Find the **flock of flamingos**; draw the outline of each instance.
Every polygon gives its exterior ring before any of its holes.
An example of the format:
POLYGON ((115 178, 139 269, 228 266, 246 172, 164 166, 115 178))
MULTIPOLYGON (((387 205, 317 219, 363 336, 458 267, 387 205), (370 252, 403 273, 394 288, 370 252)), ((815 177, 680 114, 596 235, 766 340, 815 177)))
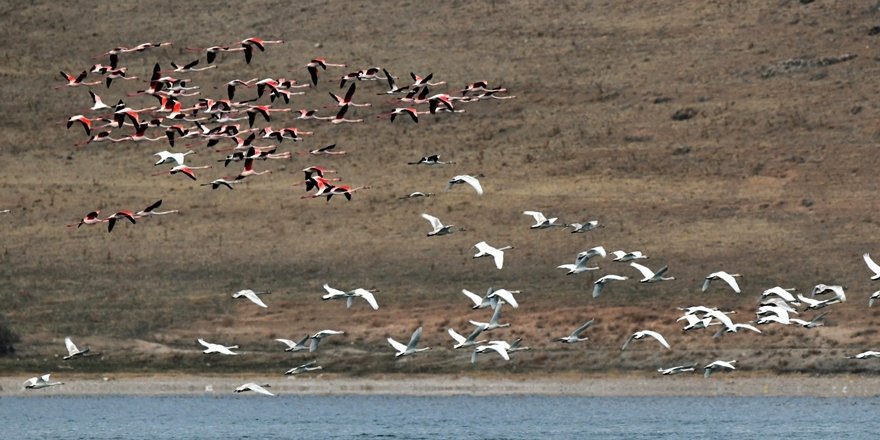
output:
MULTIPOLYGON (((109 64, 96 64, 74 76, 61 71, 65 83, 58 87, 86 87, 93 103, 89 113, 69 116, 67 129, 83 129, 87 138, 76 145, 83 147, 102 142, 166 142, 171 150, 176 142, 205 143, 224 167, 241 163, 238 174, 213 178, 199 184, 214 190, 233 190, 240 181, 273 172, 269 169, 260 170, 269 160, 288 160, 296 153, 318 160, 344 154, 334 144, 304 152, 280 151, 285 140, 294 145, 313 134, 295 127, 271 128, 281 117, 335 124, 364 123, 366 119, 348 119, 361 108, 385 106, 371 117, 395 124, 418 124, 421 118, 446 114, 456 117, 476 102, 513 99, 506 88, 490 86, 489 80, 474 81, 455 91, 437 93, 431 90, 446 83, 412 72, 405 81, 379 66, 350 70, 347 65, 315 57, 301 68, 306 81, 281 78, 230 79, 225 85, 226 96, 209 98, 193 80, 172 75, 197 77, 201 71, 218 68, 222 61, 240 52, 248 64, 271 46, 285 42, 249 38, 232 44, 189 50, 200 53, 197 59, 181 66, 172 62, 170 71, 155 65, 143 90, 128 94, 125 98, 149 96, 156 100, 151 107, 131 108, 120 98, 115 105, 98 94, 111 91, 113 82, 136 80, 121 63, 129 56, 171 45, 167 42, 115 48, 101 55, 109 64), (288 107, 297 95, 326 91, 328 104, 322 109, 288 107), (384 97, 382 103, 372 103, 361 97, 368 93, 384 97)), ((761 332, 760 325, 792 325, 810 329, 822 326, 827 313, 824 309, 847 301, 843 286, 817 284, 807 296, 778 286, 763 291, 754 319, 744 322, 733 322, 733 312, 702 306, 681 308, 682 331, 709 331, 716 339, 728 333, 761 332), (808 320, 797 317, 810 312, 819 313, 808 320)), ((484 296, 463 290, 473 309, 491 309, 489 322, 469 321, 474 327, 461 333, 449 327, 454 349, 470 348, 472 364, 481 355, 490 353, 505 360, 523 349, 521 337, 510 342, 485 336, 493 330, 511 325, 500 322, 502 309, 519 307, 515 291, 489 288, 484 296)), ((573 263, 559 265, 569 276, 599 270, 594 264, 598 258, 612 259, 617 266, 633 269, 640 283, 671 282, 667 266, 654 270, 638 262, 649 258, 640 251, 608 251, 599 246, 578 253, 573 263)), ((342 185, 335 171, 316 164, 303 168, 305 199, 344 197, 351 201, 354 193, 370 187, 342 185)), ((177 214, 177 210, 160 211, 161 199, 140 210, 123 209, 104 217, 95 209, 68 227, 107 225, 108 233, 120 221, 134 223, 156 215, 177 214)), ((171 167, 154 175, 199 181, 202 173, 213 165, 190 165, 187 161, 195 151, 175 152, 165 150, 157 152, 155 166, 171 167)), ((374 310, 380 309, 375 293, 365 289, 341 290, 325 284, 324 300, 345 300, 347 308, 363 302, 374 310)), ((536 211, 522 212, 534 220, 531 229, 569 228, 571 233, 585 233, 602 226, 596 220, 567 224, 536 211)), ((344 333, 338 330, 325 329, 296 340, 277 339, 287 352, 316 352, 322 339, 344 333)), ((705 365, 683 364, 657 370, 664 375, 702 371, 706 378, 716 371, 734 371, 736 360, 717 359, 705 365)), ((738 275, 721 271, 707 275, 700 290, 723 289, 739 294, 738 275)), ((387 337, 395 357, 409 356, 430 349, 420 345, 422 327, 415 329, 405 343, 387 337)), ((653 340, 659 349, 671 349, 671 345, 661 333, 643 328, 626 337, 620 350, 625 350, 638 340, 653 340)), ((475 244, 475 258, 489 257, 497 269, 503 269, 505 252, 513 246, 495 247, 483 241, 475 244)), ((586 335, 594 320, 572 324, 572 332, 558 336, 559 343, 573 344, 590 339, 586 335)), ((429 238, 462 231, 425 212, 421 216, 430 223, 429 238)), ((484 191, 477 175, 453 175, 447 182, 447 192, 459 183, 470 187, 479 197, 484 191)), ((608 273, 593 282, 592 297, 599 297, 611 283, 627 282, 629 275, 608 273)), ((236 356, 238 347, 199 340, 203 353, 236 356)), ((65 361, 93 355, 88 347, 81 350, 67 336, 65 361)), ((25 389, 38 389, 62 384, 45 375, 28 379, 25 389)), ((232 295, 264 308, 263 292, 243 290, 232 295)), ((249 382, 233 390, 272 395, 267 384, 249 382)), ((315 359, 284 372, 289 376, 322 369, 315 359)), ((433 153, 408 164, 438 166, 449 164, 433 153)), ((863 257, 875 280, 880 279, 880 268, 867 253, 863 257)), ((856 359, 880 357, 879 351, 867 351, 849 357, 856 359)), ((430 197, 432 193, 418 191, 400 198, 430 197)), ((880 290, 869 297, 869 306, 880 297, 880 290)))

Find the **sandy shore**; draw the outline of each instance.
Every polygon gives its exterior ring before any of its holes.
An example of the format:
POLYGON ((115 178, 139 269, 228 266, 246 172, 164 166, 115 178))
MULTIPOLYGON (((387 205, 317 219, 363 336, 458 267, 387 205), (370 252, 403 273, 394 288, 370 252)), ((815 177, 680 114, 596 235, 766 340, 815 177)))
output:
POLYGON ((318 375, 308 377, 214 376, 209 377, 173 375, 98 377, 71 376, 52 375, 53 381, 62 381, 65 385, 38 390, 22 390, 22 384, 27 377, 0 377, 0 397, 15 396, 78 395, 219 395, 229 393, 238 385, 250 381, 271 384, 272 391, 280 395, 300 394, 317 395, 376 394, 441 396, 458 395, 542 395, 607 397, 616 396, 805 396, 828 397, 868 397, 880 395, 880 377, 844 375, 814 377, 797 375, 775 376, 736 376, 732 374, 718 374, 706 379, 699 375, 683 375, 668 377, 552 377, 490 378, 427 376, 349 378, 318 375))

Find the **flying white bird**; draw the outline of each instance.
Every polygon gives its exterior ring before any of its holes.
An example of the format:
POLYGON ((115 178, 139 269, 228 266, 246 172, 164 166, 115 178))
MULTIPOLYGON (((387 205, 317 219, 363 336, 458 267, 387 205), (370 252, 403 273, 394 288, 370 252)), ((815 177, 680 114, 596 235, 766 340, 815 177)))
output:
POLYGON ((568 225, 574 229, 570 233, 584 233, 600 227, 605 227, 599 224, 597 220, 593 220, 591 221, 585 221, 582 223, 573 223, 568 225))
POLYGON ((736 281, 735 277, 741 277, 741 274, 730 274, 724 271, 720 271, 712 273, 705 277, 705 280, 702 287, 702 292, 707 291, 710 285, 711 281, 719 279, 724 281, 732 288, 735 293, 742 293, 736 281))
POLYGON ((309 348, 306 344, 310 337, 309 335, 306 335, 298 341, 294 341, 289 339, 274 339, 277 341, 283 343, 288 346, 285 349, 286 352, 293 352, 306 350, 309 348))
POLYGON ((159 160, 153 165, 157 165, 156 166, 168 163, 174 162, 178 165, 184 165, 185 157, 186 155, 196 153, 192 150, 182 153, 172 153, 164 150, 153 154, 159 156, 159 160))
POLYGON ((446 189, 448 192, 452 187, 453 185, 465 183, 469 185, 476 191, 478 195, 483 195, 483 190, 479 181, 479 180, 472 176, 468 175, 458 175, 451 178, 448 182, 446 189))
POLYGON ((347 308, 350 308, 353 303, 354 298, 361 298, 367 301, 374 310, 378 310, 379 306, 372 292, 362 288, 358 288, 347 292, 330 287, 326 282, 323 287, 328 293, 322 296, 322 300, 341 299, 345 299, 346 301, 347 308))
POLYGON ((317 360, 313 360, 306 363, 292 368, 288 370, 283 374, 288 375, 295 375, 307 372, 321 370, 324 368, 321 366, 314 366, 317 362, 317 360))
POLYGON ((715 370, 726 370, 730 371, 736 369, 733 364, 736 363, 736 360, 726 361, 717 360, 709 364, 704 367, 704 378, 708 378, 715 370))
POLYGON ((825 312, 813 318, 810 322, 795 318, 790 318, 790 322, 801 326, 809 329, 825 325, 823 322, 825 317, 829 312, 825 312))
POLYGON ((318 332, 311 336, 309 351, 312 352, 316 351, 322 339, 329 336, 336 335, 344 334, 344 331, 339 331, 326 329, 318 332))
POLYGON ((520 346, 522 339, 520 336, 519 338, 517 338, 509 344, 509 348, 507 348, 508 355, 518 351, 530 350, 530 347, 526 346, 520 346))
POLYGON ((207 342, 202 339, 198 339, 198 342, 206 348, 203 353, 207 354, 214 353, 218 353, 226 355, 237 355, 241 353, 232 352, 231 349, 237 349, 240 347, 237 345, 229 346, 225 346, 218 344, 211 343, 207 342))
POLYGON ((677 366, 669 368, 663 369, 662 368, 657 370, 659 374, 666 375, 672 375, 689 372, 695 372, 697 365, 695 364, 689 365, 677 366))
POLYGON ((239 393, 249 391, 253 391, 257 393, 272 396, 276 395, 265 389, 271 386, 267 384, 261 385, 252 382, 248 382, 234 389, 234 393, 239 393))
POLYGON ((409 342, 406 346, 390 337, 387 338, 387 340, 397 352, 394 357, 399 357, 413 354, 430 349, 430 347, 417 348, 417 345, 420 339, 422 332, 422 327, 418 327, 412 334, 409 342))
POLYGON ((501 314, 502 304, 498 304, 493 313, 493 314, 488 323, 471 320, 469 321, 472 325, 484 327, 484 331, 489 331, 495 329, 504 327, 508 327, 512 324, 508 323, 502 324, 497 323, 500 318, 501 314))
POLYGON ((586 271, 599 270, 599 267, 591 267, 587 266, 589 259, 595 256, 601 256, 604 258, 606 255, 605 249, 601 246, 597 246, 586 251, 581 252, 577 254, 575 264, 563 264, 556 267, 559 268, 568 270, 567 275, 581 273, 586 271))
POLYGON ((816 310, 841 302, 835 298, 830 298, 826 300, 817 300, 810 298, 805 297, 799 293, 798 298, 802 303, 807 304, 806 310, 816 310))
POLYGON ((523 211, 523 215, 528 215, 533 217, 535 222, 529 229, 544 229, 552 227, 566 227, 566 225, 554 223, 559 219, 555 217, 548 219, 545 217, 543 213, 536 211, 523 211))
POLYGON ((871 276, 871 280, 876 280, 880 279, 880 265, 879 265, 873 261, 868 253, 864 253, 863 257, 869 269, 875 274, 871 276))
POLYGON ((73 342, 70 337, 66 337, 64 341, 69 354, 62 359, 67 360, 77 357, 77 356, 84 357, 90 352, 90 348, 88 346, 83 350, 79 350, 73 342))
POLYGON ((600 278, 594 282, 594 287, 592 293, 593 298, 599 297, 606 284, 611 281, 620 281, 627 280, 629 277, 611 274, 610 274, 604 276, 600 278))
POLYGON ((24 384, 24 389, 39 389, 54 386, 63 385, 63 382, 50 382, 50 374, 46 374, 39 377, 33 377, 27 380, 24 384))
POLYGON ((668 270, 668 266, 664 266, 655 272, 645 266, 634 262, 630 262, 630 266, 638 270, 643 275, 643 279, 640 280, 641 283, 648 283, 671 280, 676 279, 673 277, 663 277, 663 274, 668 270))
POLYGON ((491 287, 489 287, 486 296, 482 297, 466 289, 462 289, 462 293, 470 299, 473 303, 472 309, 492 308, 496 308, 499 298, 494 296, 492 297, 488 296, 495 290, 491 287))
POLYGON ((880 290, 879 290, 875 292, 869 297, 869 303, 868 301, 869 307, 872 307, 875 301, 879 299, 880 299, 880 290))
MULTIPOLYGON (((509 304, 514 308, 518 308, 518 303, 513 295, 515 293, 521 293, 518 291, 510 291, 506 289, 498 289, 488 293, 487 296, 490 300, 494 298, 499 298, 505 302, 509 304)), ((498 305, 496 302, 496 306, 498 305)))
POLYGON ((706 328, 710 325, 712 325, 712 318, 710 317, 702 318, 702 319, 693 314, 686 314, 676 320, 676 322, 683 320, 686 320, 688 323, 681 331, 686 332, 690 330, 706 328))
POLYGON ((762 297, 770 296, 771 295, 775 295, 787 302, 793 303, 797 303, 798 301, 790 292, 797 289, 791 288, 787 289, 777 286, 766 290, 762 293, 762 297))
POLYGON ((647 259, 648 257, 644 255, 641 251, 626 252, 622 250, 618 250, 610 253, 614 256, 613 261, 618 262, 627 262, 638 259, 647 259))
POLYGON ((426 213, 420 215, 425 219, 431 223, 433 230, 427 233, 427 236, 437 236, 446 235, 454 232, 451 228, 455 225, 444 225, 438 218, 433 216, 426 213))
POLYGON ((466 347, 474 346, 482 343, 488 340, 481 340, 477 341, 476 339, 483 331, 485 327, 478 326, 466 337, 458 333, 452 328, 448 328, 448 333, 456 342, 453 347, 455 349, 466 347))
POLYGON ((632 334, 627 340, 621 349, 621 352, 625 350, 631 341, 635 340, 639 340, 649 336, 655 339, 661 343, 665 348, 670 349, 671 347, 662 335, 656 332, 649 330, 644 330, 642 331, 638 331, 632 334))
POLYGON ((478 258, 486 256, 492 256, 496 266, 499 270, 502 269, 504 261, 504 250, 513 249, 513 246, 507 246, 500 248, 495 248, 489 245, 485 241, 481 241, 473 246, 479 251, 472 258, 478 258))
POLYGON ((558 339, 560 342, 569 344, 587 340, 590 338, 586 337, 581 338, 580 334, 590 327, 594 323, 594 319, 591 319, 576 329, 569 335, 558 339))
POLYGON ((509 355, 507 350, 510 346, 504 341, 490 341, 488 344, 475 347, 475 348, 471 355, 471 363, 476 363, 476 355, 486 353, 490 351, 494 351, 500 355, 504 360, 509 360, 509 355))
POLYGON ((244 289, 232 294, 232 297, 238 299, 236 298, 244 297, 246 298, 255 304, 263 308, 267 308, 267 306, 261 299, 258 295, 265 294, 270 294, 270 291, 260 292, 256 292, 252 290, 248 289, 244 289))
MULTIPOLYGON (((852 359, 861 359, 859 360, 871 358, 880 357, 880 351, 866 351, 852 356, 848 356, 847 358, 852 359)), ((49 377, 47 376, 49 375, 45 376, 43 377, 49 377)))

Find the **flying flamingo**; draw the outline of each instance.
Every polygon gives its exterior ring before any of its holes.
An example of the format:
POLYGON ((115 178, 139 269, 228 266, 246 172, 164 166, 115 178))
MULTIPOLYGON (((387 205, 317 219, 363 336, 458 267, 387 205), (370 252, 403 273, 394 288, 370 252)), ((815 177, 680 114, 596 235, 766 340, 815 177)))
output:
POLYGON ((378 67, 372 67, 365 69, 358 72, 357 80, 361 81, 362 80, 383 80, 387 79, 378 75, 378 74, 382 69, 378 67))
POLYGON ((337 124, 345 122, 350 123, 358 123, 363 122, 363 119, 348 119, 344 118, 344 116, 348 110, 349 106, 345 105, 340 108, 340 109, 334 117, 324 118, 317 118, 320 119, 325 119, 329 120, 332 124, 337 124))
POLYGON ((356 83, 352 83, 345 95, 341 98, 331 92, 328 92, 333 99, 336 100, 338 107, 343 107, 349 105, 357 107, 366 107, 372 105, 369 103, 352 103, 351 100, 356 90, 356 83))
POLYGON ((156 166, 161 165, 166 163, 175 162, 179 165, 183 165, 186 155, 196 153, 192 150, 182 153, 171 153, 167 151, 163 150, 154 154, 161 158, 154 164, 156 166))
POLYGON ((411 76, 415 82, 409 88, 418 88, 424 86, 434 86, 446 84, 445 80, 440 82, 434 83, 429 82, 433 77, 433 73, 429 74, 424 78, 417 75, 413 72, 411 72, 411 76))
POLYGON ((138 123, 135 127, 136 130, 134 134, 117 139, 111 139, 112 142, 119 142, 130 141, 135 142, 148 141, 153 142, 163 140, 167 138, 162 136, 154 138, 150 138, 146 136, 146 131, 149 127, 146 123, 142 124, 138 123))
MULTIPOLYGON (((60 73, 68 82, 64 86, 72 87, 96 85, 101 84, 102 81, 90 82, 83 82, 88 74, 88 72, 84 70, 79 76, 75 77, 66 73, 62 71, 60 73)), ((57 89, 63 86, 57 86, 56 89, 57 89)))
POLYGON ((91 225, 103 223, 105 220, 99 218, 100 209, 87 214, 80 222, 66 225, 69 227, 74 227, 74 226, 78 228, 83 225, 91 225))
POLYGON ((86 141, 75 144, 75 146, 80 147, 93 142, 115 141, 116 140, 110 137, 111 131, 103 131, 92 136, 88 139, 86 141))
POLYGON ((215 190, 219 188, 220 186, 224 186, 231 190, 234 189, 232 185, 241 181, 232 181, 220 178, 208 183, 204 183, 199 186, 211 186, 215 190))
POLYGON ((265 51, 265 44, 280 44, 285 42, 282 40, 265 40, 254 37, 253 37, 242 40, 240 43, 244 50, 246 63, 249 64, 251 60, 253 53, 253 48, 255 47, 261 51, 265 51))
POLYGON ((410 117, 414 121, 412 122, 418 123, 419 121, 418 115, 422 114, 426 114, 430 112, 420 112, 416 109, 411 107, 401 107, 397 108, 394 108, 391 112, 378 115, 377 118, 382 118, 389 117, 390 121, 394 123, 394 121, 398 115, 406 115, 410 117))
POLYGON ((461 90, 462 96, 466 95, 470 92, 492 92, 494 93, 505 92, 508 90, 500 87, 498 88, 489 88, 488 81, 483 80, 481 81, 477 81, 466 85, 464 89, 461 90))
POLYGON ((327 66, 340 67, 347 67, 347 64, 339 64, 327 63, 324 58, 313 58, 306 66, 313 86, 317 86, 318 80, 318 72, 317 68, 319 67, 323 70, 326 70, 327 66))
POLYGON ((241 180, 246 178, 250 176, 260 175, 269 173, 273 172, 270 170, 266 170, 259 172, 253 171, 253 164, 254 158, 245 159, 244 168, 239 174, 239 175, 235 177, 235 180, 241 180))
POLYGON ((155 211, 163 204, 161 199, 156 202, 150 205, 144 209, 134 214, 135 218, 147 217, 151 217, 155 215, 163 215, 175 213, 179 213, 179 210, 159 211, 155 211))
POLYGON ((315 109, 307 110, 309 109, 301 109, 296 111, 299 115, 295 118, 298 119, 319 119, 317 116, 317 110, 315 109))
POLYGON ((410 89, 410 86, 399 87, 396 85, 394 77, 385 69, 382 70, 385 75, 390 89, 377 95, 396 94, 410 89))
POLYGON ((84 116, 80 114, 81 115, 75 115, 70 117, 67 121, 67 130, 75 123, 81 123, 85 130, 86 134, 90 136, 91 128, 91 120, 84 116))
POLYGON ((126 210, 121 210, 106 218, 105 221, 109 222, 108 225, 108 232, 112 232, 117 220, 128 219, 132 224, 136 224, 134 213, 130 211, 126 210))
POLYGON ((127 67, 120 67, 122 68, 115 69, 108 72, 105 81, 108 89, 113 79, 134 80, 139 79, 135 76, 129 77, 126 76, 127 71, 127 67))
POLYGON ((196 180, 196 177, 192 170, 201 169, 207 169, 212 167, 210 165, 195 167, 191 167, 184 165, 177 165, 170 170, 166 172, 158 173, 152 175, 155 176, 163 175, 167 174, 171 175, 181 173, 187 176, 193 180, 196 180))
POLYGON ((288 112, 293 110, 289 108, 279 109, 273 109, 266 105, 259 105, 257 106, 249 106, 247 112, 249 124, 249 127, 252 127, 257 113, 261 114, 267 122, 270 122, 270 112, 288 112))
POLYGON ((343 155, 347 153, 344 151, 334 151, 336 144, 332 144, 327 146, 316 149, 310 150, 308 154, 317 155, 343 155))
POLYGON ((202 71, 214 68, 216 68, 216 65, 211 65, 206 67, 198 68, 194 67, 199 64, 199 59, 195 60, 183 66, 179 66, 173 62, 170 63, 173 68, 172 72, 182 73, 202 71))
POLYGON ((93 102, 93 106, 89 110, 95 110, 110 109, 111 107, 105 104, 99 96, 90 90, 89 93, 93 102))

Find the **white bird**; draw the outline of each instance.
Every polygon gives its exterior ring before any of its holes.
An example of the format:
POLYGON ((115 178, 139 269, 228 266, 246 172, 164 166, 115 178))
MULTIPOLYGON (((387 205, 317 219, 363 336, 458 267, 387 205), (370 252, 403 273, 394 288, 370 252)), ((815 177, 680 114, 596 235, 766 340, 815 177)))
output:
POLYGON ((798 301, 790 292, 797 289, 791 288, 787 289, 777 286, 766 290, 762 293, 762 297, 770 296, 771 295, 775 295, 787 302, 793 303, 797 303, 798 301))
POLYGON ((593 220, 591 221, 585 221, 582 223, 573 223, 568 225, 574 229, 570 233, 584 233, 600 227, 605 227, 599 224, 597 220, 593 220))
POLYGON ((159 156, 159 160, 153 165, 157 165, 156 166, 168 163, 174 162, 178 165, 184 165, 185 157, 186 155, 196 153, 192 150, 182 153, 173 153, 164 150, 153 154, 159 156))
POLYGON ((868 253, 864 253, 863 257, 868 267, 875 274, 871 278, 871 280, 876 280, 880 279, 880 265, 879 265, 873 261, 868 253))
POLYGON ((530 350, 530 347, 526 346, 520 346, 521 342, 522 342, 522 338, 520 337, 521 338, 517 338, 509 344, 509 348, 507 348, 508 355, 518 351, 530 350))
POLYGON ((663 369, 662 368, 657 370, 659 374, 666 375, 672 375, 689 372, 695 372, 697 365, 695 364, 689 365, 677 366, 669 368, 663 369))
POLYGON ((686 332, 690 330, 706 328, 710 325, 712 325, 712 318, 710 317, 702 318, 702 319, 693 314, 687 314, 675 320, 677 322, 685 319, 688 323, 681 331, 686 332))
POLYGON ((48 387, 53 386, 63 385, 63 382, 50 382, 50 374, 46 374, 39 377, 33 377, 27 380, 24 384, 24 389, 39 389, 48 387))
POLYGON ((844 287, 839 285, 833 285, 817 284, 813 289, 810 296, 814 297, 817 295, 821 295, 831 293, 835 295, 837 302, 846 302, 846 297, 844 291, 844 287))
MULTIPOLYGON (((849 359, 861 359, 859 360, 875 357, 880 357, 880 351, 866 351, 852 356, 848 356, 849 359)), ((43 377, 48 377, 48 375, 47 375, 43 377)))
POLYGON ((594 287, 592 293, 593 298, 599 297, 606 284, 611 281, 620 281, 627 280, 629 277, 611 274, 610 274, 604 276, 600 278, 594 282, 594 287))
POLYGON ((69 354, 62 359, 67 360, 74 358, 78 356, 85 357, 86 354, 90 352, 90 348, 86 346, 85 350, 79 350, 73 342, 70 337, 66 337, 64 341, 69 354))
POLYGON ((203 353, 207 354, 214 353, 218 353, 226 355, 236 355, 241 354, 231 351, 233 349, 238 349, 239 345, 227 346, 207 342, 202 339, 198 339, 198 342, 206 348, 203 353))
POLYGON ((875 292, 869 297, 869 303, 868 301, 869 307, 872 307, 875 301, 879 299, 880 299, 880 290, 879 290, 875 292))
POLYGON ((437 236, 449 234, 453 232, 452 227, 455 225, 444 225, 438 218, 433 216, 426 213, 422 213, 421 217, 430 222, 433 230, 427 233, 427 236, 437 236))
POLYGON ((813 318, 811 321, 807 321, 795 318, 790 318, 790 322, 801 326, 809 329, 825 325, 823 322, 825 317, 829 312, 825 312, 813 318))
POLYGON ((409 342, 406 346, 390 337, 387 338, 387 340, 397 352, 394 357, 410 355, 430 349, 430 347, 416 348, 422 333, 422 327, 418 327, 412 334, 409 342))
POLYGON ((714 337, 717 338, 721 336, 725 333, 736 333, 740 329, 744 329, 752 331, 758 333, 763 333, 758 329, 750 324, 742 323, 736 323, 731 326, 732 327, 719 329, 715 334, 714 337))
POLYGON ((726 313, 716 310, 711 310, 704 312, 706 317, 711 317, 718 320, 723 324, 724 328, 729 330, 732 332, 736 332, 737 326, 733 323, 731 319, 726 313))
POLYGON ((309 348, 306 344, 310 337, 309 335, 306 335, 298 341, 294 341, 289 339, 274 339, 277 341, 283 343, 288 346, 285 349, 286 352, 293 352, 306 350, 309 348))
POLYGON ((488 323, 475 321, 471 320, 469 321, 472 325, 485 327, 483 331, 489 331, 495 329, 504 327, 508 327, 512 324, 508 323, 502 324, 497 323, 500 318, 501 314, 502 304, 498 304, 493 313, 493 314, 488 323))
POLYGON ((513 295, 515 293, 521 293, 518 291, 510 291, 506 289, 497 289, 499 290, 494 290, 488 293, 487 296, 490 300, 494 298, 499 298, 505 302, 509 304, 514 308, 518 308, 518 303, 513 295))
POLYGON ((569 344, 587 340, 590 338, 586 337, 581 338, 580 334, 590 327, 594 323, 594 319, 591 319, 576 329, 569 335, 558 339, 560 342, 569 344))
POLYGON ((638 259, 645 259, 649 258, 640 251, 626 252, 622 250, 618 250, 610 253, 614 256, 613 261, 618 262, 626 262, 638 259))
POLYGON ((367 301, 373 310, 378 310, 379 306, 377 302, 373 293, 365 289, 361 288, 357 288, 351 291, 346 292, 347 298, 346 296, 347 306, 349 309, 355 297, 356 298, 361 298, 367 301))
POLYGON ((318 332, 311 336, 309 351, 312 352, 316 351, 322 339, 329 336, 336 335, 344 334, 344 331, 339 331, 326 329, 318 332))
MULTIPOLYGON (((768 305, 779 307, 784 309, 789 312, 797 311, 794 307, 780 297, 772 297, 774 298, 765 299, 760 301, 759 305, 763 306, 768 305)), ((799 301, 798 303, 791 303, 794 305, 800 305, 799 301)))
POLYGON ((267 306, 261 299, 258 295, 265 294, 270 294, 271 291, 260 292, 256 292, 252 290, 248 289, 244 289, 232 294, 232 297, 238 299, 236 298, 244 297, 260 307, 267 308, 267 306))
POLYGON ((324 368, 321 366, 312 366, 317 363, 316 359, 311 361, 306 363, 292 368, 288 370, 283 374, 288 375, 295 375, 307 372, 321 370, 324 368))
POLYGON ((472 309, 492 308, 496 308, 498 301, 499 297, 490 297, 491 293, 495 290, 491 287, 489 287, 486 296, 482 297, 466 289, 462 289, 462 293, 470 299, 473 303, 472 309))
POLYGON ((566 225, 554 223, 559 219, 555 217, 547 219, 542 212, 534 211, 523 211, 523 215, 528 215, 533 217, 535 222, 529 229, 544 229, 552 227, 566 227, 566 225))
POLYGON ((472 176, 468 175, 458 175, 451 178, 448 182, 446 189, 448 192, 452 187, 453 185, 465 183, 469 185, 476 191, 478 195, 483 195, 483 190, 479 181, 479 180, 472 176))
POLYGON ((799 293, 798 299, 803 303, 807 304, 806 310, 814 309, 812 310, 817 310, 824 307, 835 304, 840 302, 837 298, 832 298, 825 300, 817 300, 810 298, 805 297, 799 293))
POLYGON ((737 368, 732 364, 736 363, 736 360, 726 361, 717 360, 709 364, 704 367, 704 378, 708 378, 715 370, 734 370, 737 368))
POLYGON ((627 340, 621 349, 621 352, 625 350, 631 341, 635 340, 639 340, 649 336, 655 339, 661 343, 665 348, 670 349, 671 347, 662 335, 654 331, 648 330, 644 330, 642 331, 638 331, 632 334, 627 340))
POLYGON ((448 328, 448 333, 456 342, 453 347, 455 349, 477 345, 487 341, 488 340, 481 340, 477 341, 476 338, 483 332, 484 328, 483 326, 478 326, 466 337, 458 333, 452 328, 448 328))
POLYGON ((488 245, 485 241, 481 241, 473 246, 479 251, 472 258, 478 258, 486 256, 492 256, 494 260, 495 264, 498 269, 502 269, 504 261, 504 250, 513 249, 513 246, 508 246, 497 248, 488 245))
POLYGON ((655 272, 645 266, 634 262, 630 262, 630 266, 638 270, 643 275, 643 279, 640 280, 641 283, 648 283, 671 280, 676 279, 673 277, 663 277, 663 274, 668 270, 668 266, 664 266, 655 272))
POLYGON ((724 271, 720 271, 712 273, 705 277, 705 280, 702 287, 702 292, 707 291, 710 285, 711 281, 719 279, 725 281, 733 290, 737 294, 742 293, 737 283, 735 278, 742 276, 739 274, 730 274, 724 271))
POLYGON ((509 355, 507 349, 509 346, 506 342, 502 341, 490 341, 489 344, 477 346, 474 350, 471 355, 471 363, 475 363, 477 355, 489 352, 490 350, 496 352, 505 360, 509 360, 509 355))
POLYGON ((577 254, 575 264, 563 264, 556 267, 559 268, 568 270, 567 275, 581 273, 586 271, 599 270, 599 267, 591 267, 587 266, 589 259, 595 256, 601 256, 604 258, 606 255, 605 249, 601 246, 597 246, 586 251, 581 252, 577 254))
POLYGON ((234 389, 234 393, 239 393, 249 391, 253 391, 257 393, 272 396, 276 395, 265 389, 271 386, 267 384, 260 385, 252 382, 248 382, 234 389))

